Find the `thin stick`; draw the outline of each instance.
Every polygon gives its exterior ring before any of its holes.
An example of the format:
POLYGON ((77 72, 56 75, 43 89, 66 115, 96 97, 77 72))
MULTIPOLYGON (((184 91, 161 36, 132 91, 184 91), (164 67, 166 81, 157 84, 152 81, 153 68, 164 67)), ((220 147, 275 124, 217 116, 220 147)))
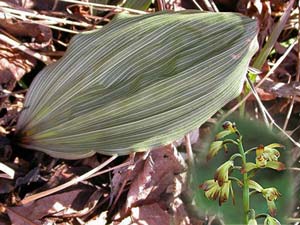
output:
POLYGON ((113 9, 118 10, 125 11, 137 14, 146 14, 148 13, 140 10, 137 10, 129 8, 117 6, 111 5, 100 4, 98 3, 84 2, 76 0, 60 0, 60 1, 72 3, 77 4, 89 6, 92 6, 102 8, 113 9))
POLYGON ((288 168, 288 170, 300 172, 300 168, 296 167, 292 167, 288 168))
POLYGON ((208 0, 203 0, 203 2, 208 10, 213 12, 214 10, 210 1, 208 0))
POLYGON ((262 104, 263 108, 264 107, 266 115, 267 115, 272 124, 276 125, 274 126, 277 127, 290 141, 298 147, 300 148, 300 143, 296 141, 284 130, 278 125, 269 113, 262 104))
POLYGON ((261 113, 262 113, 265 124, 269 127, 270 125, 268 119, 264 110, 264 108, 257 92, 256 93, 256 89, 254 88, 252 83, 249 77, 247 76, 246 75, 247 81, 248 83, 252 92, 258 103, 261 113))
POLYGON ((162 0, 158 0, 156 1, 157 5, 158 11, 164 11, 166 9, 165 6, 165 2, 162 0))
POLYGON ((215 12, 219 12, 219 11, 216 5, 213 0, 209 0, 212 7, 214 11, 215 12))
POLYGON ((6 165, 0 162, 0 170, 3 171, 6 175, 6 176, 3 174, 1 174, 1 177, 4 178, 10 179, 14 179, 15 173, 15 171, 6 165))
POLYGON ((125 176, 125 178, 122 183, 121 187, 120 187, 114 200, 110 208, 112 210, 113 210, 118 202, 118 201, 120 197, 123 192, 128 180, 134 169, 135 163, 134 164, 134 159, 136 154, 135 153, 131 153, 129 156, 129 161, 131 165, 128 166, 125 176))
POLYGON ((288 123, 290 119, 290 117, 292 113, 295 101, 295 95, 293 95, 290 105, 290 106, 287 113, 285 121, 283 126, 283 130, 286 130, 288 123))
POLYGON ((67 182, 63 184, 49 190, 41 192, 25 198, 19 203, 23 204, 26 204, 30 202, 41 198, 57 192, 62 190, 87 179, 91 177, 94 174, 117 158, 117 155, 113 155, 107 160, 106 161, 95 168, 86 173, 67 182))
MULTIPOLYGON (((297 49, 297 67, 296 82, 299 82, 300 78, 300 32, 298 32, 297 38, 298 42, 297 49)), ((296 95, 294 94, 292 98, 292 100, 287 114, 283 128, 285 130, 286 130, 288 123, 290 119, 290 117, 292 113, 295 101, 295 99, 296 95)), ((298 1, 298 10, 300 13, 300 1, 298 1)), ((300 24, 300 15, 298 12, 298 24, 300 24)))
POLYGON ((39 14, 35 12, 30 12, 22 10, 13 9, 5 7, 0 7, 4 13, 5 15, 9 15, 11 17, 16 17, 20 18, 21 15, 22 20, 27 19, 29 19, 26 17, 36 18, 48 21, 48 23, 53 24, 53 23, 55 24, 60 23, 72 25, 86 27, 91 27, 92 25, 85 22, 81 22, 71 21, 66 19, 48 16, 46 15, 39 14))
MULTIPOLYGON (((25 17, 21 15, 14 15, 9 13, 5 13, 5 16, 10 16, 10 18, 14 18, 19 19, 22 21, 25 21, 29 23, 41 25, 47 27, 58 30, 65 32, 76 34, 84 32, 84 31, 79 32, 79 31, 72 30, 53 25, 51 24, 58 24, 57 22, 53 22, 48 20, 32 20, 27 18, 23 18, 25 17)), ((102 26, 96 25, 90 25, 90 27, 97 28, 102 28, 102 26)), ((0 14, 1 16, 1 12, 0 14)), ((54 18, 53 16, 52 18, 54 18)))
POLYGON ((185 143, 187 155, 189 164, 191 165, 189 166, 193 166, 194 164, 194 160, 192 148, 189 134, 185 135, 185 143))
POLYGON ((39 60, 44 62, 44 63, 48 65, 48 64, 52 63, 52 61, 49 57, 33 51, 24 45, 12 39, 5 35, 1 34, 0 35, 0 40, 10 45, 14 48, 18 49, 23 52, 39 60))
POLYGON ((197 7, 200 11, 204 11, 204 9, 200 6, 196 0, 193 0, 193 2, 197 7))
POLYGON ((132 162, 128 161, 130 162, 126 162, 121 164, 107 169, 96 173, 90 176, 89 179, 103 174, 117 169, 128 166, 132 164, 132 162))

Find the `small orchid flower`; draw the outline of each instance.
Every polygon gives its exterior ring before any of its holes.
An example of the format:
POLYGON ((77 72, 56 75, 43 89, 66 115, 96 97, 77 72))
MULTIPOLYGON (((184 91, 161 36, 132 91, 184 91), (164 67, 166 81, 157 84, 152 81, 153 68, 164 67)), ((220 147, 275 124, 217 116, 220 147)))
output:
POLYGON ((227 161, 220 166, 216 171, 215 175, 214 176, 215 181, 217 181, 219 185, 220 186, 221 186, 226 182, 228 181, 229 174, 230 170, 234 165, 234 161, 230 160, 227 161))
POLYGON ((261 192, 263 195, 263 196, 267 201, 268 208, 270 213, 272 216, 276 215, 276 211, 277 211, 275 203, 275 199, 276 201, 278 197, 281 196, 281 195, 276 188, 270 187, 272 188, 266 188, 261 191, 261 192))

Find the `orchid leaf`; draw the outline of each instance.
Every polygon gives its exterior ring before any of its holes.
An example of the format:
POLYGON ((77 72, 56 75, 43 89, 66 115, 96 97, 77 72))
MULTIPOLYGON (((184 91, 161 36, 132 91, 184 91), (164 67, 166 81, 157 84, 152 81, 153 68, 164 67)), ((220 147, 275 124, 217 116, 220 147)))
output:
POLYGON ((116 20, 98 30, 83 34, 76 35, 72 40, 64 56, 58 61, 48 66, 37 75, 30 87, 16 129, 18 143, 23 147, 43 151, 57 158, 75 159, 89 156, 97 152, 108 155, 118 154, 122 155, 137 151, 144 151, 154 147, 171 143, 201 125, 230 100, 238 96, 242 88, 248 65, 257 48, 257 21, 241 15, 232 13, 203 13, 196 11, 182 11, 180 12, 161 12, 116 20))

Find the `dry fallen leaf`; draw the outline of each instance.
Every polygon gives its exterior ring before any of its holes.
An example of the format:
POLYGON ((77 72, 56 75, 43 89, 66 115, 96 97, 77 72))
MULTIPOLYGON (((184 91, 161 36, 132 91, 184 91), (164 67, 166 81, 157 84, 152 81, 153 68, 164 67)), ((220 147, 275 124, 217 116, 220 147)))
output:
POLYGON ((24 21, 20 21, 12 20, 4 19, 6 20, 0 20, 1 25, 0 26, 4 29, 11 35, 22 38, 27 37, 31 38, 32 42, 27 43, 23 43, 23 44, 32 49, 38 50, 43 49, 49 46, 52 42, 53 35, 51 29, 47 27, 42 25, 24 21))
POLYGON ((150 205, 143 205, 139 207, 135 207, 131 209, 130 213, 130 217, 128 217, 124 218, 121 222, 114 222, 111 224, 116 225, 158 225, 171 224, 171 219, 169 214, 158 205, 160 204, 154 203, 150 205))
POLYGON ((2 42, 0 42, 0 50, 1 48, 0 55, 0 84, 3 89, 6 89, 12 91, 15 86, 16 82, 20 80, 26 73, 30 72, 33 67, 35 66, 36 62, 36 60, 31 57, 8 45, 2 42))
POLYGON ((191 224, 191 223, 184 205, 183 201, 178 197, 174 199, 174 200, 171 204, 172 213, 173 217, 172 216, 173 224, 183 225, 186 225, 191 224))
POLYGON ((29 224, 29 221, 38 224, 42 224, 44 220, 44 217, 50 216, 54 216, 58 218, 66 218, 85 215, 87 213, 96 205, 102 194, 101 191, 90 188, 92 187, 83 186, 82 188, 78 188, 74 190, 68 191, 62 193, 49 196, 40 199, 32 203, 21 206, 11 207, 7 208, 7 212, 12 223, 12 224, 25 225, 29 224))
POLYGON ((250 0, 240 0, 239 2, 238 0, 237 8, 238 12, 245 14, 251 17, 256 17, 258 21, 260 30, 258 37, 259 46, 261 47, 264 42, 265 39, 269 34, 273 24, 273 20, 271 16, 271 5, 270 1, 254 0, 248 1, 250 0))
POLYGON ((173 183, 175 176, 185 171, 186 166, 184 161, 179 153, 169 146, 167 147, 162 147, 151 151, 145 161, 142 169, 134 180, 130 186, 127 198, 126 206, 125 211, 126 211, 132 207, 140 205, 146 203, 150 203, 157 202, 162 200, 163 194, 167 189, 173 183))
POLYGON ((107 215, 107 211, 103 211, 105 212, 100 212, 102 213, 98 216, 94 218, 93 218, 84 224, 87 225, 106 225, 107 223, 107 219, 106 221, 107 215))

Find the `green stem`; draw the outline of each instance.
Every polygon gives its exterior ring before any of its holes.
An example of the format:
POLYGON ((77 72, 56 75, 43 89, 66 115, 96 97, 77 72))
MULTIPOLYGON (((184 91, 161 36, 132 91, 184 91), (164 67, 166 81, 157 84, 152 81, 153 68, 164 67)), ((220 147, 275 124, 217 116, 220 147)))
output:
POLYGON ((257 215, 256 216, 257 220, 259 218, 265 218, 270 215, 267 214, 265 213, 261 213, 257 215))
MULTIPOLYGON (((248 177, 248 173, 244 173, 243 176, 243 204, 245 220, 245 224, 248 224, 248 216, 250 204, 249 201, 249 188, 248 177)), ((245 167, 247 160, 246 162, 246 157, 244 149, 242 143, 242 136, 240 136, 240 137, 238 140, 238 145, 239 151, 242 157, 242 166, 245 167)))
POLYGON ((255 148, 252 148, 246 151, 245 153, 246 155, 254 151, 256 151, 257 147, 253 147, 255 148))
POLYGON ((229 179, 233 181, 236 181, 239 186, 242 187, 243 185, 243 184, 238 178, 229 176, 229 179))
POLYGON ((231 139, 226 139, 224 140, 223 141, 224 144, 229 144, 229 143, 237 145, 239 144, 235 141, 231 139))
POLYGON ((233 154, 230 158, 231 161, 232 159, 232 161, 239 157, 240 158, 242 158, 241 154, 237 153, 233 154))

